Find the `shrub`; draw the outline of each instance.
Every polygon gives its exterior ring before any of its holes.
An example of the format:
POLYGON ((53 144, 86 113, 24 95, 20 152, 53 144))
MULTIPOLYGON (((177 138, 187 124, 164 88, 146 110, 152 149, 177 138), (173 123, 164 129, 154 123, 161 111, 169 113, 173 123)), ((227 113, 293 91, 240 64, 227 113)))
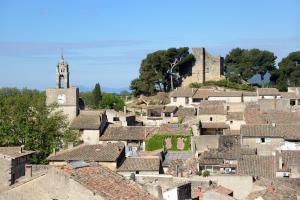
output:
POLYGON ((192 88, 200 88, 204 86, 216 86, 228 88, 232 89, 241 90, 254 91, 255 89, 255 87, 250 86, 246 84, 233 82, 229 80, 223 79, 225 80, 213 81, 207 81, 204 83, 191 83, 190 86, 192 88))
POLYGON ((182 124, 184 120, 184 116, 178 116, 178 124, 182 124))
POLYGON ((199 176, 203 175, 202 174, 201 171, 198 171, 196 174, 199 176))
POLYGON ((206 170, 205 169, 202 173, 203 178, 204 177, 208 177, 210 174, 210 172, 206 170))

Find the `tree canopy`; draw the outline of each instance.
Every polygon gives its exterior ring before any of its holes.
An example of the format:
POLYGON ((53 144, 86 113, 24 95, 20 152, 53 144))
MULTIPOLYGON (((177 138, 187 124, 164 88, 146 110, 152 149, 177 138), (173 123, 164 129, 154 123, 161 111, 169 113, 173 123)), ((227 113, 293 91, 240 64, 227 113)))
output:
POLYGON ((142 62, 140 68, 140 73, 138 78, 132 80, 130 87, 134 96, 142 94, 147 95, 152 95, 159 91, 167 92, 171 90, 171 67, 174 66, 172 72, 174 88, 180 85, 183 77, 189 74, 189 68, 194 60, 193 55, 189 53, 188 47, 182 48, 170 48, 166 50, 161 50, 148 54, 146 58, 142 62))
POLYGON ((130 95, 130 93, 126 92, 119 95, 118 94, 110 93, 103 93, 101 92, 101 88, 99 83, 97 83, 92 91, 84 92, 80 92, 80 96, 84 101, 85 105, 91 108, 96 109, 114 109, 117 111, 123 110, 123 109, 125 105, 124 99, 125 99, 127 95, 130 95))
POLYGON ((58 110, 56 105, 46 106, 45 101, 45 93, 34 90, 25 89, 21 90, 8 88, 0 89, 0 146, 17 146, 24 145, 24 149, 38 151, 37 157, 35 157, 34 162, 43 162, 46 157, 52 152, 54 148, 62 148, 69 142, 79 142, 79 137, 78 133, 69 130, 67 118, 58 110))
POLYGON ((264 50, 254 49, 249 49, 233 48, 225 58, 225 62, 226 76, 231 81, 239 82, 242 80, 246 81, 254 75, 259 74, 262 81, 264 76, 267 72, 271 73, 276 70, 275 63, 276 57, 273 52, 268 51, 264 50))
POLYGON ((272 82, 274 82, 277 88, 282 91, 286 90, 288 86, 300 86, 300 51, 295 51, 297 52, 291 52, 288 56, 284 58, 278 63, 279 69, 273 72, 271 78, 270 78, 272 82))
POLYGON ((101 88, 99 83, 96 83, 96 84, 92 92, 92 107, 95 108, 99 107, 100 102, 102 93, 101 92, 101 88))

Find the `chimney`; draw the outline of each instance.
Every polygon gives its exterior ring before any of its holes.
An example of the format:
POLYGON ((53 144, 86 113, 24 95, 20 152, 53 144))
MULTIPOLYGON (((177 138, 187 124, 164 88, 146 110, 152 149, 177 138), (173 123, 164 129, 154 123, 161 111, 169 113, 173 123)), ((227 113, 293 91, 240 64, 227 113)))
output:
POLYGON ((128 107, 124 106, 124 114, 128 113, 127 112, 127 108, 128 107))
POLYGON ((24 147, 20 146, 19 151, 19 153, 23 153, 23 148, 24 147))
POLYGON ((283 163, 282 156, 280 155, 278 160, 279 162, 279 167, 278 165, 279 169, 282 169, 283 165, 283 163))
POLYGON ((272 122, 274 123, 271 123, 272 127, 276 127, 276 123, 272 122))
POLYGON ((32 165, 25 165, 25 176, 28 178, 32 177, 32 165))
POLYGON ((53 154, 56 155, 56 148, 54 146, 53 150, 53 154))

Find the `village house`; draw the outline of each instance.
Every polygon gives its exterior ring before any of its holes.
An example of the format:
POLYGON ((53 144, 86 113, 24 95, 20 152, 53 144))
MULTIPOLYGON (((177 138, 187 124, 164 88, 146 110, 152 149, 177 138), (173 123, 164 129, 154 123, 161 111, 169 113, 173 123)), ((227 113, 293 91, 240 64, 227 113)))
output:
POLYGON ((298 178, 299 180, 300 176, 300 151, 298 150, 280 150, 282 151, 278 151, 276 155, 278 159, 278 169, 276 173, 276 177, 281 177, 298 178))
POLYGON ((241 128, 242 145, 251 148, 256 148, 258 155, 274 155, 274 153, 282 148, 285 149, 289 148, 291 150, 296 150, 300 140, 300 133, 299 135, 300 125, 298 124, 277 124, 273 123, 273 124, 246 125, 242 125, 241 128))
POLYGON ((154 125, 158 126, 162 124, 172 123, 176 123, 178 122, 178 118, 177 114, 178 108, 177 106, 168 106, 156 105, 146 106, 147 119, 145 120, 143 120, 143 124, 148 125, 154 125))
POLYGON ((237 166, 239 158, 243 155, 256 155, 256 149, 250 148, 241 147, 240 141, 240 137, 237 135, 230 135, 226 136, 220 136, 219 143, 217 148, 211 148, 205 151, 200 153, 199 162, 199 172, 206 170, 213 174, 235 174, 237 171, 237 166))
POLYGON ((78 130, 80 134, 81 140, 82 140, 84 144, 99 144, 99 138, 101 134, 103 134, 104 131, 107 125, 107 119, 106 112, 104 111, 81 111, 79 115, 73 120, 70 126, 71 129, 78 130))
POLYGON ((241 125, 246 124, 244 117, 244 113, 242 112, 228 112, 226 118, 226 123, 230 126, 230 130, 240 130, 241 125))
POLYGON ((68 163, 71 163, 75 161, 84 161, 85 163, 96 162, 113 170, 120 166, 125 158, 125 147, 123 143, 107 143, 109 144, 86 145, 80 145, 71 149, 63 150, 59 152, 50 155, 47 159, 50 165, 64 165, 68 163))
POLYGON ((191 107, 191 105, 190 104, 194 103, 193 102, 192 98, 196 92, 197 90, 198 89, 183 87, 177 87, 176 90, 171 93, 170 98, 171 98, 170 105, 176 106, 180 106, 191 107))
MULTIPOLYGON (((110 123, 117 124, 121 126, 135 126, 136 124, 136 119, 135 114, 131 114, 124 112, 119 112, 112 109, 106 109, 105 111, 107 118, 107 122, 110 123)), ((127 107, 123 108, 126 109, 126 108, 127 107)))
POLYGON ((19 146, 20 147, 0 147, 0 162, 1 166, 0 171, 0 185, 4 186, 8 186, 13 184, 20 178, 25 175, 26 165, 26 163, 28 163, 30 156, 35 152, 26 150, 19 146))
POLYGON ((226 115, 227 113, 225 109, 225 101, 202 101, 197 107, 197 117, 202 123, 205 122, 225 122, 226 120, 226 115))
POLYGON ((129 126, 125 127, 119 126, 109 125, 105 130, 103 134, 100 136, 99 141, 100 144, 112 143, 116 143, 120 142, 124 144, 125 146, 126 152, 126 156, 135 156, 137 155, 139 151, 145 150, 145 140, 149 134, 153 132, 156 128, 157 127, 137 126, 129 126))

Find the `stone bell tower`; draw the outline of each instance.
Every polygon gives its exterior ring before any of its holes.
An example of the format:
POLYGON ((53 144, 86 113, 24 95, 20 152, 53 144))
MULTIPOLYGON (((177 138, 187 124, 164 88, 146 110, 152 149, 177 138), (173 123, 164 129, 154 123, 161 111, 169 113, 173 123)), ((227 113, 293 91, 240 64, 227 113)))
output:
POLYGON ((62 53, 60 60, 56 66, 56 87, 54 88, 46 89, 46 104, 49 105, 54 104, 58 104, 58 108, 62 110, 63 112, 67 117, 70 123, 79 113, 79 89, 75 87, 70 86, 69 77, 69 65, 65 61, 62 53))
POLYGON ((69 66, 64 60, 63 53, 61 56, 61 59, 57 65, 56 72, 56 88, 68 88, 70 87, 69 82, 69 66))

